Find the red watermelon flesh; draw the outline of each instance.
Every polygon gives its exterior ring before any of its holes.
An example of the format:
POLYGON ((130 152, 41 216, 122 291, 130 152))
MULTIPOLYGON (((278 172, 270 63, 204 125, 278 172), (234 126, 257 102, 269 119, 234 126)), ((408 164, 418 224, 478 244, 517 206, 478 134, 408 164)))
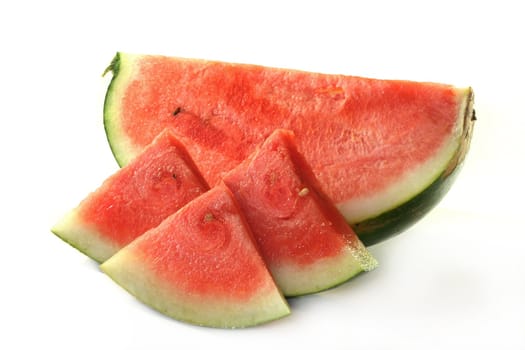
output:
POLYGON ((145 303, 173 318, 200 325, 226 328, 251 326, 285 316, 291 311, 276 285, 261 256, 248 226, 230 191, 224 186, 217 186, 189 203, 174 214, 124 248, 101 265, 101 269, 119 284, 145 303))
POLYGON ((198 170, 184 147, 169 130, 165 130, 135 159, 110 177, 94 192, 90 194, 80 204, 53 227, 52 231, 61 238, 95 260, 102 262, 150 228, 155 227, 165 218, 194 198, 207 191, 209 187, 198 170))
POLYGON ((223 181, 232 190, 245 214, 263 255, 278 285, 286 296, 293 296, 316 292, 332 287, 349 279, 360 272, 373 269, 377 263, 363 245, 339 212, 320 190, 312 171, 304 159, 297 151, 293 134, 285 130, 276 130, 252 156, 224 177, 223 181))
POLYGON ((332 75, 251 65, 172 57, 118 53, 109 68, 114 74, 106 96, 104 111, 105 128, 113 152, 120 165, 128 163, 166 126, 173 127, 209 183, 214 184, 225 174, 253 152, 257 146, 277 128, 294 130, 299 150, 311 166, 322 188, 349 222, 365 236, 374 236, 368 242, 377 242, 412 224, 438 202, 450 186, 453 171, 461 162, 469 144, 472 114, 472 90, 444 84, 395 80, 384 80, 342 75, 332 75), (395 210, 406 203, 406 208, 400 211, 395 210), (385 218, 367 222, 381 215, 385 218), (402 214, 414 211, 416 215, 402 214), (427 188, 429 193, 420 196, 427 188), (408 202, 417 197, 413 204, 408 202))

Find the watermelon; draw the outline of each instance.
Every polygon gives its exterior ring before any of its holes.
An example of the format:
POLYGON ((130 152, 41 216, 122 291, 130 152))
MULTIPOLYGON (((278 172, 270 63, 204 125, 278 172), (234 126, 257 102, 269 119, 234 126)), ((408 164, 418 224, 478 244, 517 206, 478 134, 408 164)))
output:
POLYGON ((435 206, 451 186, 469 147, 474 118, 472 89, 437 83, 374 79, 343 75, 333 75, 254 65, 152 55, 118 53, 107 70, 114 73, 104 102, 104 126, 113 154, 120 165, 124 166, 137 156, 168 125, 185 145, 207 182, 213 185, 250 155, 276 128, 290 129, 295 133, 299 151, 311 166, 321 188, 355 230, 365 244, 373 244, 405 230, 435 206))
POLYGON ((76 208, 72 210, 51 229, 56 235, 96 261, 103 262, 124 246, 128 244, 147 230, 158 225, 162 220, 173 213, 194 198, 207 191, 209 187, 183 146, 168 129, 159 134, 134 160, 111 176, 95 191, 89 194, 76 208))
POLYGON ((293 134, 289 131, 277 129, 254 154, 224 177, 223 181, 231 189, 244 213, 261 250, 263 256, 278 285, 285 296, 294 296, 317 292, 332 287, 349 279, 363 271, 370 271, 378 264, 367 250, 336 208, 321 192, 312 171, 304 159, 297 151, 293 134))
POLYGON ((241 211, 229 190, 224 186, 217 186, 206 193, 192 201, 175 213, 164 220, 161 224, 145 233, 101 265, 101 270, 144 303, 173 318, 198 325, 225 328, 248 327, 286 316, 290 313, 288 305, 275 283, 259 251, 241 211))

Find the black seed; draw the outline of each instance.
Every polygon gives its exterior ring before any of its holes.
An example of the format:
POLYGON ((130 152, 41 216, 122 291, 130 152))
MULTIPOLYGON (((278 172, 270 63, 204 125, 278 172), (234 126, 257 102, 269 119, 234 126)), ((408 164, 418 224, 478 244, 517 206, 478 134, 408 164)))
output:
POLYGON ((175 116, 179 114, 181 111, 182 113, 182 109, 181 107, 177 107, 173 113, 172 115, 175 116))

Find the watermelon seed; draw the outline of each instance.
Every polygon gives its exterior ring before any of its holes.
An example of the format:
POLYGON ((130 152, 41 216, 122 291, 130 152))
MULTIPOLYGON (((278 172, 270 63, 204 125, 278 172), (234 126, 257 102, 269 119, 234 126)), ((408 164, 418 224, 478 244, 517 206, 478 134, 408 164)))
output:
POLYGON ((301 197, 303 197, 309 194, 309 189, 306 187, 302 188, 298 193, 298 195, 301 197))
POLYGON ((181 107, 177 107, 173 113, 172 115, 175 116, 182 112, 182 108, 181 107))
POLYGON ((213 214, 211 213, 206 213, 204 217, 204 222, 210 222, 214 220, 215 218, 213 214))

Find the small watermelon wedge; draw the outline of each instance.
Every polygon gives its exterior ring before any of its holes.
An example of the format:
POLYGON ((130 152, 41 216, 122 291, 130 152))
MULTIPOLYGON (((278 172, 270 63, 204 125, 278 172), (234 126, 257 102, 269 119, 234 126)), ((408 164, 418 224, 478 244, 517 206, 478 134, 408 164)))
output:
POLYGON ((88 195, 76 208, 72 210, 52 228, 52 232, 62 239, 98 262, 103 262, 120 249, 149 229, 156 226, 165 218, 173 213, 194 198, 207 191, 209 187, 190 157, 185 148, 169 130, 164 130, 134 160, 111 176, 94 192, 88 195))
POLYGON ((311 166, 322 188, 366 244, 376 243, 402 231, 416 222, 438 203, 451 186, 470 144, 474 118, 472 89, 434 83, 376 79, 339 75, 332 75, 251 65, 152 55, 117 54, 107 70, 114 73, 104 102, 104 120, 107 137, 115 158, 121 166, 131 161, 165 126, 170 126, 185 145, 206 179, 212 185, 251 154, 276 128, 290 129, 295 133, 299 150, 311 166))
POLYGON ((224 177, 223 181, 231 189, 244 213, 260 248, 262 254, 279 287, 285 296, 295 296, 318 292, 342 283, 363 271, 370 271, 376 267, 377 262, 367 250, 336 208, 321 192, 312 171, 304 159, 297 151, 293 134, 289 131, 277 129, 254 154, 224 177))
POLYGON ((100 266, 106 274, 140 300, 172 318, 203 326, 226 328, 248 327, 286 316, 290 311, 287 303, 277 287, 260 254, 247 224, 230 191, 224 186, 217 186, 189 203, 177 212, 121 250, 100 266))

